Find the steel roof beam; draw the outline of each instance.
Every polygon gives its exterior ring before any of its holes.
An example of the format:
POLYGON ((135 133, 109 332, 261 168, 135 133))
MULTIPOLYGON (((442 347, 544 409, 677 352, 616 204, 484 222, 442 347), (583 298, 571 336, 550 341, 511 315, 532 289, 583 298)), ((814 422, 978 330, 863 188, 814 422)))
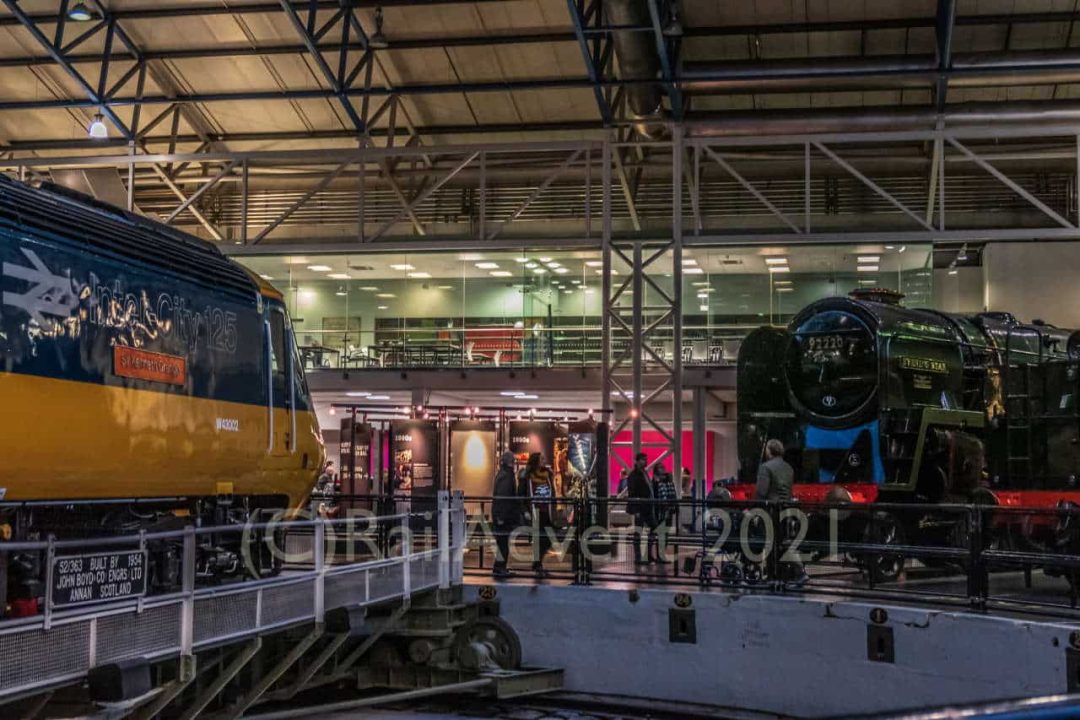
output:
POLYGON ((934 95, 935 107, 941 113, 946 105, 950 70, 952 66, 952 50, 954 30, 956 22, 956 9, 955 0, 938 0, 935 31, 936 35, 936 45, 937 75, 934 87, 934 95))

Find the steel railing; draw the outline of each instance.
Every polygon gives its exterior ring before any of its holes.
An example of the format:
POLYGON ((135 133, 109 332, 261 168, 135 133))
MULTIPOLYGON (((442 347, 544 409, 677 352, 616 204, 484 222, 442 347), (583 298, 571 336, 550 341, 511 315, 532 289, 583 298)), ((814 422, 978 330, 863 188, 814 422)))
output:
POLYGON ((367 514, 337 519, 319 517, 211 527, 188 526, 180 530, 101 538, 2 543, 0 549, 8 558, 35 553, 45 561, 46 584, 38 614, 0 621, 0 698, 76 681, 98 665, 138 656, 153 660, 173 655, 186 656, 211 645, 236 641, 300 623, 321 623, 329 609, 389 602, 462 581, 463 573, 464 512, 460 497, 441 492, 432 513, 367 514), (180 587, 163 592, 65 607, 54 606, 51 587, 53 560, 119 549, 161 549, 167 544, 180 548, 180 587), (283 537, 282 569, 272 576, 211 584, 197 581, 200 545, 237 534, 263 542, 283 537), (363 545, 364 552, 340 552, 341 545, 363 545))

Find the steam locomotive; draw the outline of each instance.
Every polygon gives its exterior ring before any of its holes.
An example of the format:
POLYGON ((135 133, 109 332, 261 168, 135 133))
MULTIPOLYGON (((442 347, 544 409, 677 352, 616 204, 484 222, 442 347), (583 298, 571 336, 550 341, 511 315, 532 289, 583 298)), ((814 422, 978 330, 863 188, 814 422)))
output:
MULTIPOLYGON (((0 176, 0 395, 5 405, 0 417, 0 538, 19 540, 88 537, 173 529, 189 524, 243 523, 261 514, 301 506, 312 487, 323 456, 314 410, 282 297, 274 288, 222 255, 215 246, 161 224, 53 185, 33 188, 0 176)), ((199 549, 199 574, 206 577, 242 573, 238 532, 232 540, 206 538, 199 549)), ((2 549, 8 598, 24 593, 38 570, 2 549)), ((159 546, 149 572, 160 585, 176 581, 178 549, 159 546)))
MULTIPOLYGON (((796 472, 795 498, 813 502, 963 503, 1042 508, 1080 502, 1080 410, 1080 333, 1037 322, 1023 324, 1007 313, 956 314, 902 307, 899 293, 881 289, 854 291, 850 297, 829 297, 810 304, 795 316, 786 330, 766 327, 751 332, 741 347, 737 368, 739 484, 731 488, 736 499, 750 497, 766 440, 779 437, 796 472)), ((1047 546, 1058 542, 1051 518, 1024 529, 1024 541, 1047 546)), ((920 532, 912 519, 906 539, 920 532)))

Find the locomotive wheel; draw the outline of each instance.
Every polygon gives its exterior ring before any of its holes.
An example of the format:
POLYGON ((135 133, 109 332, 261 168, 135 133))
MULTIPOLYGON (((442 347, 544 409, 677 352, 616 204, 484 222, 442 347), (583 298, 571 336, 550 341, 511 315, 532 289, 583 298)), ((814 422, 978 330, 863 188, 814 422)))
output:
MULTIPOLYGON (((904 568, 905 558, 901 553, 860 553, 859 560, 865 571, 877 582, 892 582, 899 578, 904 568)), ((902 529, 894 516, 890 513, 880 512, 875 515, 873 523, 864 530, 864 543, 887 546, 902 544, 902 529)))
POLYGON ((521 666, 522 654, 520 639, 513 628, 503 619, 495 616, 479 617, 469 622, 457 630, 454 639, 454 656, 462 667, 471 670, 482 670, 493 664, 505 670, 517 669, 521 666))

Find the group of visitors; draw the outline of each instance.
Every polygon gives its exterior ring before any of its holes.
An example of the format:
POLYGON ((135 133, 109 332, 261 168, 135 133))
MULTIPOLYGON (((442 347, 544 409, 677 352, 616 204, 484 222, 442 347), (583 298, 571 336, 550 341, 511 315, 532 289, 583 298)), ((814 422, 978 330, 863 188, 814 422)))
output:
POLYGON ((553 483, 554 474, 551 468, 545 464, 542 453, 533 453, 529 455, 525 466, 519 473, 515 473, 515 455, 508 450, 502 453, 494 484, 494 497, 492 509, 493 529, 496 541, 497 555, 493 568, 493 576, 502 579, 512 577, 513 573, 506 567, 510 552, 510 538, 514 528, 531 523, 536 531, 533 552, 532 571, 542 577, 548 574, 543 565, 544 556, 550 548, 552 541, 548 529, 553 527, 552 519, 553 483))

